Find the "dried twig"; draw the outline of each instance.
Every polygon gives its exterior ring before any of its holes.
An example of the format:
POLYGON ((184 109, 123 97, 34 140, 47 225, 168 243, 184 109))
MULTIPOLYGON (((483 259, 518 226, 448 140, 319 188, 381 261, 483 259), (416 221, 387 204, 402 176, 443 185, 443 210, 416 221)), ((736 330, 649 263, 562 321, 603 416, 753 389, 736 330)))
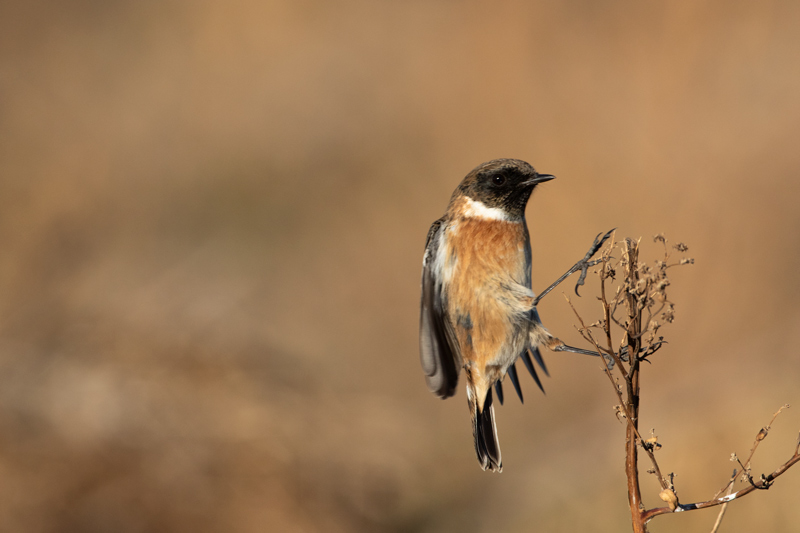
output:
POLYGON ((671 509, 668 507, 655 508, 642 513, 643 520, 646 522, 659 515, 675 512, 688 511, 716 506, 732 501, 748 494, 758 489, 766 489, 781 475, 800 460, 800 454, 796 454, 770 474, 762 477, 762 479, 743 489, 734 493, 707 501, 683 505, 679 504, 677 509, 671 509))
MULTIPOLYGON (((674 321, 674 304, 667 298, 666 289, 671 284, 666 272, 673 267, 693 263, 693 259, 685 258, 670 263, 670 249, 663 235, 657 235, 654 240, 662 243, 664 250, 663 259, 655 261, 655 267, 639 262, 639 242, 628 238, 620 244, 621 258, 612 263, 611 252, 617 244, 613 236, 603 252, 598 272, 600 279, 600 301, 603 313, 602 319, 588 326, 567 297, 568 302, 580 324, 578 330, 584 339, 607 359, 603 369, 620 403, 615 407, 618 417, 626 419, 626 458, 625 467, 628 486, 628 496, 634 533, 646 533, 649 520, 659 515, 723 505, 711 533, 718 531, 728 503, 753 491, 768 489, 775 479, 800 460, 800 435, 793 456, 769 475, 762 475, 760 480, 754 480, 751 473, 751 461, 761 441, 765 439, 775 419, 788 405, 781 407, 773 416, 770 422, 759 431, 746 461, 742 463, 734 453, 731 458, 739 463, 743 480, 748 480, 748 486, 734 492, 736 474, 711 500, 690 504, 680 504, 674 484, 674 473, 664 476, 653 453, 661 447, 654 432, 651 438, 644 440, 638 430, 640 390, 639 374, 641 361, 647 361, 665 342, 658 333, 663 324, 674 321), (654 467, 647 472, 655 474, 662 488, 659 497, 667 503, 666 507, 646 509, 642 503, 640 482, 638 472, 638 447, 642 447, 654 467), (615 324, 623 330, 623 339, 618 348, 614 349, 611 329, 615 324), (607 295, 607 280, 615 281, 618 270, 622 274, 611 299, 607 295), (604 345, 599 342, 592 333, 592 328, 602 329, 604 345), (619 374, 622 383, 612 375, 614 367, 619 374), (625 310, 625 317, 617 317, 617 311, 625 310)), ((671 247, 682 254, 689 249, 680 243, 671 247)))
MULTIPOLYGON (((730 502, 723 503, 719 512, 716 520, 710 533, 717 533, 721 524, 723 518, 726 512, 728 506, 730 502)), ((727 487, 727 492, 726 496, 730 496, 733 489, 733 485, 735 481, 737 473, 737 469, 734 469, 731 479, 727 487)))

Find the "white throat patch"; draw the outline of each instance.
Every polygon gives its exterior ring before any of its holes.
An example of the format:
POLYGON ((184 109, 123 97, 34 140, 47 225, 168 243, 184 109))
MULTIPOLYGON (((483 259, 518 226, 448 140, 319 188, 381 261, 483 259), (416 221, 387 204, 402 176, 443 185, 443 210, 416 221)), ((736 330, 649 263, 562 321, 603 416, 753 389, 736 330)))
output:
POLYGON ((479 201, 466 197, 466 208, 464 211, 464 216, 472 218, 480 218, 489 220, 508 221, 512 220, 504 210, 500 208, 489 207, 479 201))

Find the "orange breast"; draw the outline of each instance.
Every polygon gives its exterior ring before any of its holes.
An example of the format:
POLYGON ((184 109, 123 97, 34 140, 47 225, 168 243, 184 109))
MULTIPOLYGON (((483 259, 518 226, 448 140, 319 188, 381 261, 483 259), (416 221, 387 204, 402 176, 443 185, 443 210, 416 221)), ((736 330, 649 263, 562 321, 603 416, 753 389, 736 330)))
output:
POLYGON ((520 320, 502 300, 509 297, 503 286, 503 281, 512 281, 521 285, 527 285, 528 267, 525 263, 525 248, 527 240, 524 221, 512 222, 474 218, 462 218, 447 231, 447 265, 451 268, 448 282, 448 313, 453 321, 464 360, 474 362, 481 368, 496 359, 514 331, 514 324, 520 320))

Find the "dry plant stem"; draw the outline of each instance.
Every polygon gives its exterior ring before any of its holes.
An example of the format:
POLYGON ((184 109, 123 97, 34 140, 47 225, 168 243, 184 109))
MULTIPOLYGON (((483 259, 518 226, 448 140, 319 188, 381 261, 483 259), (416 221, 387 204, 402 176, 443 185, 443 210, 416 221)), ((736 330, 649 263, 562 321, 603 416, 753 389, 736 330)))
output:
MULTIPOLYGON (((604 328, 610 353, 614 359, 615 365, 622 374, 627 383, 629 379, 629 373, 625 368, 619 356, 613 349, 611 337, 611 323, 609 319, 611 315, 610 307, 606 298, 605 283, 607 276, 606 266, 607 260, 607 256, 603 256, 603 269, 601 272, 601 299, 604 315, 604 328)), ((637 437, 639 443, 648 455, 653 465, 655 473, 663 489, 668 488, 668 484, 662 475, 658 464, 653 453, 649 449, 644 446, 644 440, 638 431, 638 424, 630 424, 637 437)), ((628 406, 617 389, 610 372, 606 366, 606 372, 613 385, 624 408, 629 420, 632 414, 628 412, 628 406)), ((633 357, 637 362, 636 369, 638 374, 638 357, 633 357)), ((613 237, 609 249, 615 244, 613 237)), ((637 380, 637 399, 638 397, 638 378, 637 380)), ((637 352, 631 352, 629 345, 629 353, 639 353, 637 352)), ((641 333, 636 337, 641 339, 641 333)), ((638 411, 636 417, 638 421, 638 411)), ((631 244, 632 241, 626 244, 631 244)))
MULTIPOLYGON (((628 496, 634 532, 642 533, 646 531, 646 523, 642 518, 642 512, 643 508, 638 473, 638 451, 637 444, 639 405, 639 359, 638 355, 641 347, 641 312, 638 308, 635 295, 630 292, 626 295, 628 311, 628 349, 630 364, 626 379, 627 397, 625 404, 625 409, 629 417, 629 423, 626 429, 626 460, 625 467, 628 484, 628 496)), ((627 261, 629 266, 626 273, 629 278, 629 287, 636 287, 639 280, 638 270, 636 266, 638 262, 638 251, 634 242, 628 238, 626 242, 627 261)))
MULTIPOLYGON (((600 298, 603 314, 602 321, 587 327, 570 300, 566 298, 580 324, 579 332, 598 352, 607 356, 603 369, 619 400, 618 415, 626 419, 625 462, 629 504, 634 533, 647 533, 647 522, 658 515, 723 505, 712 532, 718 531, 728 503, 758 489, 767 489, 775 479, 800 460, 800 435, 793 456, 770 475, 754 482, 750 469, 750 463, 759 444, 767 435, 775 419, 786 406, 777 411, 768 425, 759 431, 745 464, 734 455, 732 460, 739 461, 743 475, 750 485, 734 493, 735 477, 708 501, 684 505, 678 502, 671 475, 663 476, 653 452, 657 448, 649 441, 645 441, 639 432, 640 372, 641 361, 654 352, 653 347, 662 344, 663 337, 656 339, 660 319, 671 322, 673 304, 668 300, 664 289, 670 284, 665 272, 670 267, 690 263, 691 259, 683 259, 678 263, 670 264, 666 239, 657 237, 664 245, 664 261, 656 261, 656 270, 639 262, 639 242, 627 238, 622 245, 622 258, 612 266, 610 254, 616 243, 613 236, 601 259, 600 280, 600 298), (638 469, 638 446, 646 452, 654 468, 648 472, 656 474, 662 489, 660 496, 671 505, 647 510, 642 503, 641 488, 638 469), (622 271, 622 283, 610 301, 606 291, 606 281, 615 277, 614 267, 622 271), (624 330, 624 336, 618 350, 614 349, 611 330, 613 323, 624 330), (601 346, 590 328, 602 329, 605 346, 601 346), (612 373, 615 366, 624 382, 623 387, 612 373), (625 318, 615 316, 618 309, 627 311, 625 318), (628 354, 627 361, 621 360, 624 353, 628 354)), ((686 248, 680 244, 673 247, 683 252, 686 248)))
MULTIPOLYGON (((604 322, 603 327, 608 345, 607 349, 602 350, 574 308, 577 317, 581 324, 581 334, 590 342, 595 345, 596 349, 611 355, 617 368, 624 378, 626 395, 622 395, 607 365, 602 365, 616 393, 626 420, 626 459, 625 466, 628 485, 628 496, 634 533, 646 533, 646 522, 643 518, 643 508, 638 472, 638 444, 645 444, 638 430, 639 390, 639 354, 641 346, 641 311, 636 301, 637 296, 629 292, 627 295, 628 321, 627 329, 629 362, 627 369, 612 346, 610 328, 612 323, 608 319, 612 314, 605 296, 606 259, 604 255, 603 268, 601 275, 601 301, 603 306, 604 322)), ((638 250, 635 242, 627 239, 625 251, 629 267, 625 269, 630 287, 637 287, 639 275, 636 266, 638 262, 638 250)), ((661 475, 655 457, 648 451, 663 488, 667 488, 666 482, 661 475)))
POLYGON ((765 490, 769 488, 774 480, 796 463, 800 461, 800 435, 792 457, 772 473, 755 482, 749 472, 751 460, 761 441, 765 439, 772 425, 777 417, 788 405, 784 405, 774 414, 769 424, 760 430, 756 436, 753 446, 747 459, 743 465, 740 460, 739 462, 743 469, 743 474, 747 476, 750 485, 741 490, 734 493, 732 491, 735 480, 735 474, 725 487, 718 492, 713 499, 704 502, 682 505, 673 511, 668 507, 657 508, 646 511, 643 515, 645 522, 661 514, 706 508, 720 505, 724 506, 719 514, 714 532, 718 527, 728 503, 747 494, 756 490, 765 490), (727 495, 720 497, 720 494, 727 489, 727 495))
MULTIPOLYGON (((602 368, 607 376, 618 398, 623 415, 628 425, 631 426, 631 417, 628 411, 628 403, 624 398, 607 365, 603 364, 602 368)), ((655 473, 663 489, 668 488, 668 484, 663 476, 653 453, 644 446, 644 440, 638 431, 638 427, 631 427, 635 433, 639 443, 648 455, 653 465, 655 473)), ((575 308, 567 296, 567 301, 581 324, 581 334, 587 341, 593 344, 598 352, 604 351, 593 337, 575 308)), ((623 376, 627 378, 627 373, 624 368, 623 364, 616 352, 611 351, 616 367, 619 368, 623 376)))
POLYGON ((769 488, 774 480, 785 472, 792 466, 800 461, 800 454, 795 453, 789 460, 779 467, 773 472, 757 482, 729 495, 702 502, 683 505, 679 505, 674 511, 667 507, 656 508, 648 510, 642 514, 643 520, 646 522, 659 515, 677 512, 701 509, 723 504, 732 501, 748 494, 758 489, 765 489, 769 488))
MULTIPOLYGON (((750 464, 753 456, 760 442, 765 438, 778 415, 785 409, 789 407, 788 404, 779 408, 773 416, 768 425, 763 428, 757 435, 748 457, 743 466, 739 460, 740 465, 744 470, 744 472, 752 486, 753 482, 750 472, 750 464)), ((727 490, 726 497, 730 498, 736 479, 737 472, 734 468, 733 474, 726 486, 715 494, 714 499, 717 499, 722 492, 727 490)), ((711 533, 717 533, 731 499, 722 504, 711 533)), ((797 449, 794 454, 797 455, 797 449)))
MULTIPOLYGON (((717 533, 721 524, 723 518, 726 512, 729 502, 726 501, 722 506, 712 529, 710 533, 717 533)), ((727 492, 726 496, 730 496, 732 492, 737 473, 737 469, 734 469, 731 479, 727 487, 727 492)))
MULTIPOLYGON (((638 445, 642 446, 652 462, 654 470, 663 489, 667 489, 669 485, 662 475, 657 462, 652 452, 644 446, 644 440, 638 431, 639 403, 639 355, 642 345, 642 312, 635 293, 628 291, 626 304, 628 315, 626 332, 628 341, 629 362, 627 368, 612 345, 611 336, 611 319, 613 315, 605 294, 605 287, 607 258, 604 253, 601 275, 601 299, 604 319, 603 328, 608 346, 604 349, 600 347, 578 313, 567 299, 581 324, 581 334, 586 340, 595 345, 596 351, 610 354, 625 383, 625 396, 619 389, 607 365, 603 365, 604 370, 618 397, 622 411, 626 420, 626 459, 625 466, 628 483, 629 506, 631 510, 633 528, 636 533, 646 533, 646 522, 643 518, 644 507, 642 502, 638 471, 638 445)), ((637 287, 639 279, 638 264, 638 247, 636 242, 627 239, 625 252, 629 266, 625 270, 628 287, 637 287)))
POLYGON ((769 424, 760 430, 756 437, 754 444, 747 459, 743 465, 740 464, 750 483, 753 484, 752 477, 750 473, 750 466, 752 458, 761 441, 766 437, 772 425, 779 414, 785 409, 790 406, 787 404, 780 407, 778 411, 775 412, 769 424))
MULTIPOLYGON (((607 275, 607 257, 604 256, 602 261, 601 282, 601 302, 603 309, 603 322, 606 335, 606 340, 608 348, 612 353, 612 357, 614 357, 616 363, 625 376, 626 373, 624 367, 613 349, 613 343, 611 337, 611 330, 610 326, 611 312, 606 297, 605 282, 607 275)), ((612 246, 614 241, 612 236, 612 246)))

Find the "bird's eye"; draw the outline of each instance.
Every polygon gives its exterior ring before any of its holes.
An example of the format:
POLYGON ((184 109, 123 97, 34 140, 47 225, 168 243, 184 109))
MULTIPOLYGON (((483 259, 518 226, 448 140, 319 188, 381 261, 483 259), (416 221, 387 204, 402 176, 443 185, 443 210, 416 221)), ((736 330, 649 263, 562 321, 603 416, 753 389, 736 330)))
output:
POLYGON ((493 183, 496 185, 501 185, 505 184, 506 180, 506 178, 502 175, 496 175, 494 176, 493 177, 493 183))

